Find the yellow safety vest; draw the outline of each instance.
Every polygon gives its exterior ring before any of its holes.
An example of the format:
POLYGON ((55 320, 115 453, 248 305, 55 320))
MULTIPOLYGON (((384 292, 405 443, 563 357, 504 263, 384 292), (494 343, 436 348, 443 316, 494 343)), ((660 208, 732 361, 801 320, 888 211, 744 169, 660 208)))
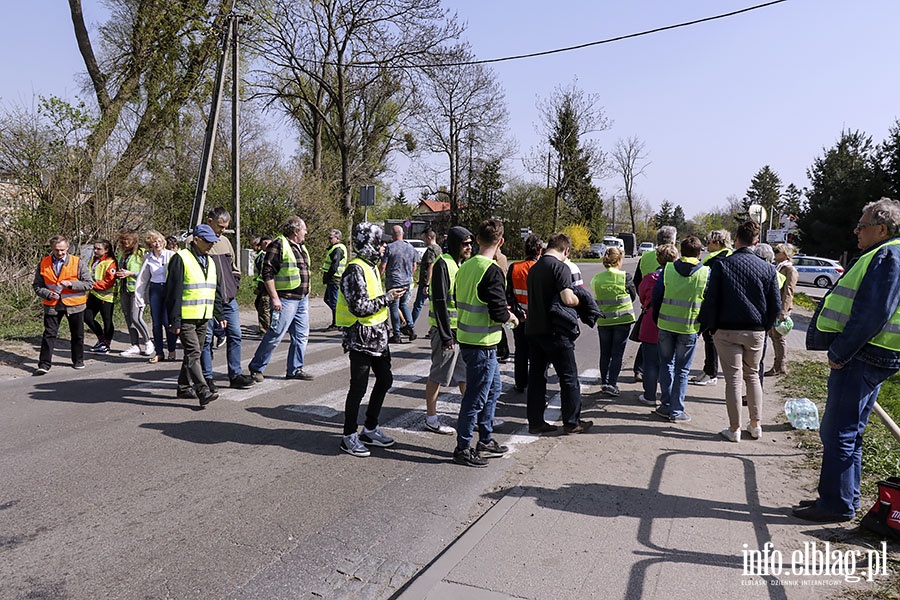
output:
POLYGON ((502 340, 502 324, 494 321, 490 317, 488 305, 478 298, 477 288, 489 267, 496 264, 493 260, 480 255, 476 255, 465 262, 459 269, 456 279, 456 301, 458 313, 457 332, 457 338, 460 343, 485 347, 497 345, 502 340))
MULTIPOLYGON (((850 317, 855 297, 875 253, 884 246, 891 245, 900 245, 900 239, 894 238, 881 246, 862 255, 858 261, 840 278, 832 291, 824 297, 822 310, 816 322, 817 330, 824 332, 842 332, 850 317)), ((900 351, 900 305, 898 305, 879 333, 867 343, 893 351, 900 351)))
POLYGON ((652 250, 643 253, 640 258, 639 263, 642 277, 644 277, 655 271, 659 267, 656 250, 652 250))
POLYGON ((713 258, 725 252, 724 258, 731 255, 732 250, 727 248, 723 248, 723 249, 710 253, 705 257, 703 261, 703 265, 707 265, 713 258))
MULTIPOLYGON (((276 290, 292 290, 298 288, 301 284, 301 275, 300 270, 289 241, 285 236, 281 235, 276 239, 281 240, 282 250, 282 257, 281 266, 274 279, 274 285, 276 290)), ((301 250, 306 258, 309 265, 309 258, 305 246, 300 245, 301 250)))
MULTIPOLYGON (((121 254, 117 261, 119 268, 136 273, 139 272, 142 262, 144 250, 138 248, 130 254, 126 260, 123 261, 121 254)), ((132 293, 135 291, 136 283, 136 275, 133 275, 126 278, 125 286, 127 291, 132 293)))
MULTIPOLYGON (((97 262, 93 266, 93 276, 95 281, 99 281, 104 278, 110 265, 115 262, 114 257, 108 257, 97 262)), ((115 288, 115 284, 106 290, 99 290, 91 289, 90 294, 105 302, 114 303, 115 288)))
POLYGON ((702 266, 689 276, 685 277, 677 273, 674 263, 667 263, 663 273, 665 292, 660 309, 658 323, 659 329, 679 334, 699 333, 700 328, 698 318, 710 271, 710 267, 702 266))
POLYGON ((624 271, 612 267, 607 270, 596 274, 591 281, 591 285, 598 307, 607 316, 596 321, 597 326, 610 326, 635 322, 632 300, 626 290, 626 275, 624 271))
MULTIPOLYGON (((438 257, 433 264, 434 269, 440 260, 446 263, 449 277, 448 296, 446 301, 446 305, 449 317, 451 330, 456 330, 458 327, 458 314, 455 295, 456 295, 455 284, 459 266, 450 254, 445 253, 438 257)), ((433 308, 433 303, 429 301, 429 311, 428 318, 430 326, 438 326, 433 308)), ((431 287, 430 292, 432 299, 434 296, 433 287, 431 287)))
POLYGON ((212 318, 217 279, 215 262, 209 257, 207 271, 205 275, 202 268, 193 253, 188 249, 181 249, 177 254, 181 257, 184 267, 181 318, 187 320, 200 320, 212 318))
MULTIPOLYGON (((362 325, 371 327, 387 321, 388 316, 387 304, 373 314, 365 317, 356 316, 350 310, 341 286, 339 291, 335 315, 335 322, 338 327, 349 327, 358 322, 362 325)), ((360 258, 355 258, 349 261, 348 266, 354 264, 359 265, 364 274, 368 299, 373 300, 385 294, 379 275, 372 266, 360 258)))
POLYGON ((329 248, 326 252, 326 257, 321 268, 322 272, 326 273, 332 268, 332 258, 331 260, 332 251, 336 248, 340 248, 342 251, 342 257, 335 273, 335 277, 341 277, 348 263, 348 254, 346 246, 342 243, 336 243, 329 248))

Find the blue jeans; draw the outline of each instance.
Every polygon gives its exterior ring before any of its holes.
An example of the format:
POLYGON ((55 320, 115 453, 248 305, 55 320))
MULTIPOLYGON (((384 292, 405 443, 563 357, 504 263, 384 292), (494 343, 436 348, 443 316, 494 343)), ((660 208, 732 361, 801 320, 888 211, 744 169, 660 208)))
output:
POLYGON ((644 397, 648 400, 655 400, 658 386, 660 362, 659 362, 658 345, 642 341, 641 345, 642 353, 643 385, 644 397))
POLYGON ((163 341, 163 332, 165 331, 166 347, 169 352, 174 352, 176 348, 176 344, 178 336, 170 331, 168 325, 168 317, 165 305, 165 283, 149 283, 148 292, 155 351, 156 355, 161 358, 165 357, 163 341))
MULTIPOLYGON (((301 299, 281 299, 282 307, 280 319, 276 328, 270 327, 266 332, 261 341, 249 366, 251 373, 256 372, 263 373, 272 356, 275 349, 289 330, 291 339, 288 355, 286 375, 290 375, 303 367, 309 331, 308 296, 301 299)), ((274 318, 274 308, 272 312, 274 318)))
POLYGON ((420 286, 418 287, 411 314, 412 319, 411 324, 413 327, 419 316, 425 303, 429 299, 428 286, 420 286))
POLYGON ((818 507, 830 513, 843 516, 853 516, 860 506, 860 483, 862 463, 862 440, 869 416, 884 381, 895 373, 897 369, 881 367, 854 358, 840 369, 832 369, 828 381, 828 393, 824 415, 821 420, 820 437, 823 444, 822 464, 818 489, 818 507))
MULTIPOLYGON (((229 380, 233 379, 241 374, 241 345, 242 337, 239 318, 239 310, 236 298, 222 305, 222 318, 227 321, 225 329, 226 340, 226 352, 228 376, 229 380)), ((213 377, 211 345, 214 333, 214 329, 218 329, 215 319, 210 319, 207 332, 200 359, 201 367, 205 378, 209 379, 213 377)))
POLYGON ((339 292, 339 284, 335 283, 330 283, 326 285, 324 296, 324 302, 331 310, 332 317, 331 324, 333 327, 335 324, 336 309, 339 292))
POLYGON ((601 384, 616 385, 621 368, 624 354, 631 326, 630 324, 617 324, 619 325, 601 326, 597 327, 599 337, 600 349, 599 367, 601 375, 601 384))
POLYGON ((497 401, 502 391, 499 367, 496 349, 461 347, 461 353, 466 365, 466 390, 461 400, 457 429, 457 448, 462 449, 470 447, 476 422, 478 426, 480 442, 488 442, 492 436, 492 425, 497 401))
POLYGON ((661 392, 660 407, 661 412, 667 413, 673 418, 685 412, 684 402, 687 386, 698 334, 679 334, 660 329, 657 348, 659 355, 659 380, 661 392))
POLYGON ((392 332, 394 336, 400 336, 400 315, 401 311, 408 326, 412 327, 414 323, 408 302, 409 302, 410 289, 407 287, 403 295, 398 299, 391 301, 389 305, 390 316, 391 320, 392 332))

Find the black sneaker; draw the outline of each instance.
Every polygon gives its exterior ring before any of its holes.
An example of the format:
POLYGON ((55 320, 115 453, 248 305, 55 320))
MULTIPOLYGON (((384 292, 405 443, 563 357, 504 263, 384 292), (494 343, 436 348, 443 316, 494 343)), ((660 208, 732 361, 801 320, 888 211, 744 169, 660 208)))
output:
POLYGON ((73 364, 73 368, 77 370, 85 369, 85 363, 80 361, 73 364))
POLYGON ((256 383, 253 378, 249 375, 245 374, 239 374, 234 378, 230 380, 230 388, 242 389, 250 387, 256 383))
POLYGON ((215 381, 211 378, 207 378, 205 381, 211 393, 215 393, 219 390, 218 389, 214 382, 215 381))
POLYGON ((177 392, 176 397, 180 399, 196 399, 196 394, 192 389, 189 388, 185 389, 179 389, 177 392))
POLYGON ((199 396, 199 403, 201 407, 205 407, 208 404, 215 400, 219 397, 218 393, 210 391, 205 392, 201 392, 199 396))
POLYGON ((458 464, 466 466, 481 468, 488 466, 488 461, 480 456, 477 451, 470 448, 461 449, 456 447, 453 454, 453 461, 458 464))
POLYGON ((499 457, 508 452, 509 448, 505 445, 501 446, 496 440, 492 438, 486 442, 478 441, 476 445, 476 451, 485 458, 499 457))
POLYGON ((401 329, 401 333, 408 336, 411 342, 417 339, 417 335, 413 329, 410 325, 404 325, 401 329))
POLYGON ((404 344, 409 343, 405 340, 404 340, 399 336, 391 336, 388 341, 389 341, 389 344, 404 344))
POLYGON ((314 376, 308 373, 304 372, 302 368, 297 370, 290 374, 286 375, 286 379, 294 379, 306 381, 312 381, 314 378, 314 376))

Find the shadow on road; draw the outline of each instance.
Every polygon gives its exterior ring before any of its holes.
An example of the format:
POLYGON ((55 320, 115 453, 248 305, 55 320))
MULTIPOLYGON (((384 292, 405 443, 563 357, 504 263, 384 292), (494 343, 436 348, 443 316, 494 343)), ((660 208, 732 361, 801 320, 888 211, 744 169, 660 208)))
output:
POLYGON ((80 379, 68 379, 57 381, 45 380, 41 383, 35 385, 34 390, 28 394, 33 400, 66 402, 80 404, 96 404, 110 402, 130 404, 142 406, 202 410, 197 403, 188 404, 176 399, 174 385, 170 396, 140 388, 145 385, 128 379, 119 379, 87 377, 80 379))

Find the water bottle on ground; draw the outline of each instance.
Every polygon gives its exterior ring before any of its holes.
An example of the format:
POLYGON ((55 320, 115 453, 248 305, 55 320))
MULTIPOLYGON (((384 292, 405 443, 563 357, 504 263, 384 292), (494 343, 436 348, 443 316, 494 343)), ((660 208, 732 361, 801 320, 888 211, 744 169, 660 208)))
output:
POLYGON ((270 325, 270 329, 277 330, 280 321, 281 315, 281 310, 274 310, 271 312, 270 325))
POLYGON ((784 408, 785 415, 792 426, 796 429, 818 430, 819 426, 819 420, 818 409, 815 403, 806 398, 788 398, 785 403, 784 408))

